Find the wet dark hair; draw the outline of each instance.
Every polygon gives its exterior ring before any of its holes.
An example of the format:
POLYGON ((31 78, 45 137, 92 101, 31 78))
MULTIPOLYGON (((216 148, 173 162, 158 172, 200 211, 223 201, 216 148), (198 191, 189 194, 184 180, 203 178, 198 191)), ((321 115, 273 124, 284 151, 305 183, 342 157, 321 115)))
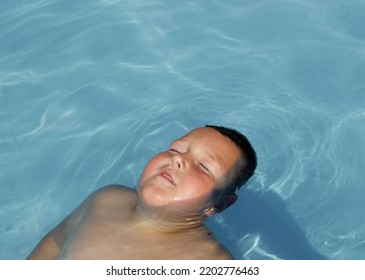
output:
POLYGON ((235 191, 237 190, 248 181, 251 176, 253 175, 257 165, 257 160, 256 153, 251 144, 245 135, 234 129, 225 127, 223 126, 207 125, 205 126, 213 129, 217 131, 229 139, 241 150, 242 153, 243 165, 240 160, 236 167, 233 176, 230 182, 227 182, 227 186, 230 190, 235 191))

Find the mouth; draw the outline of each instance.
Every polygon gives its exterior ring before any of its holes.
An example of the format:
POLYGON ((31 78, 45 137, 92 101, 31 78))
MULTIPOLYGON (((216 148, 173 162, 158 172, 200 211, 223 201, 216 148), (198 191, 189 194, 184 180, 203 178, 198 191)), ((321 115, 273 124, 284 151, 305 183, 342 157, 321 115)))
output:
POLYGON ((176 184, 172 176, 168 172, 164 171, 162 171, 159 175, 166 181, 170 184, 174 186, 176 186, 176 184))

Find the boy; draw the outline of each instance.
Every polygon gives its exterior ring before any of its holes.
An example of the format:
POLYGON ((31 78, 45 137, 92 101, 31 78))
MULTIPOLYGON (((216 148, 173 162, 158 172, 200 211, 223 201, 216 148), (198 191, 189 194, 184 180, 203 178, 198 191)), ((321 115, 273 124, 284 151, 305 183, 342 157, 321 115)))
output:
POLYGON ((108 186, 98 190, 91 195, 63 221, 44 237, 28 257, 28 259, 232 259, 231 254, 216 240, 202 223, 209 217, 224 210, 235 202, 237 198, 235 190, 245 183, 253 174, 256 167, 256 154, 246 137, 235 130, 216 126, 207 126, 193 130, 170 145, 169 149, 152 158, 141 175, 137 191, 123 186, 108 186))

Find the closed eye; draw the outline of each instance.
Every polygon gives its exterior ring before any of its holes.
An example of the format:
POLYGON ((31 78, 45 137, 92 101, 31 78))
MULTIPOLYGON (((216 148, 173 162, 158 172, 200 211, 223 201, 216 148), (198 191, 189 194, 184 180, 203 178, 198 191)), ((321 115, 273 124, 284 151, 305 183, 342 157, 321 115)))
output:
POLYGON ((204 164, 203 163, 199 163, 203 168, 204 169, 209 172, 210 172, 209 168, 204 164))
POLYGON ((168 148, 170 149, 168 150, 176 153, 181 153, 177 150, 172 148, 168 148))

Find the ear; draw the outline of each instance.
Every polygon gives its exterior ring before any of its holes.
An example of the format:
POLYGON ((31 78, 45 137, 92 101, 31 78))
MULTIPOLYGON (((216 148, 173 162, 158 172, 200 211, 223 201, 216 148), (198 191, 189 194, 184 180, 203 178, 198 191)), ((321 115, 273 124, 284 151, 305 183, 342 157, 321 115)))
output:
POLYGON ((224 195, 223 195, 220 201, 214 208, 216 213, 219 213, 226 209, 232 205, 237 201, 238 197, 235 193, 229 193, 224 195))

